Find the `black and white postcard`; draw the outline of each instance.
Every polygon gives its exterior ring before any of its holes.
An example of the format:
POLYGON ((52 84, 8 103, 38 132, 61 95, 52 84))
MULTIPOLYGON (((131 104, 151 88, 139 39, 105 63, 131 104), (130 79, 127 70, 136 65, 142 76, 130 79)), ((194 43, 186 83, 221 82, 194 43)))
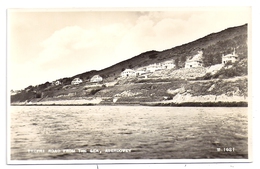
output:
POLYGON ((7 115, 8 129, 7 156, 9 164, 49 164, 84 163, 167 163, 190 162, 252 162, 251 137, 251 66, 251 7, 228 7, 191 7, 157 8, 63 9, 7 9, 7 67, 8 111, 7 115))

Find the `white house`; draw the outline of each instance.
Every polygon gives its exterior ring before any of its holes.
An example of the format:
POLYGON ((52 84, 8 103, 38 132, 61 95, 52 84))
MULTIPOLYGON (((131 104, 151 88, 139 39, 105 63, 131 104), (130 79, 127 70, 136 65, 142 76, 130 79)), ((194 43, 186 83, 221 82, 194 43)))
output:
POLYGON ((102 77, 98 75, 94 75, 90 80, 90 82, 102 82, 103 80, 103 78, 102 77))
POLYGON ((175 65, 173 61, 169 60, 170 61, 166 61, 161 63, 162 69, 171 69, 175 68, 175 65))
POLYGON ((57 86, 61 84, 61 82, 59 81, 55 81, 53 84, 57 86))
POLYGON ((73 79, 74 80, 70 83, 73 85, 76 85, 82 83, 83 82, 82 79, 78 78, 77 78, 73 79))
POLYGON ((197 53, 194 57, 193 55, 193 58, 186 61, 185 64, 185 68, 188 68, 201 67, 203 66, 202 57, 203 53, 202 51, 198 51, 198 55, 197 53))
POLYGON ((232 54, 222 55, 222 64, 225 64, 229 62, 234 63, 236 60, 237 62, 238 56, 235 52, 235 48, 232 54))
POLYGON ((146 73, 146 68, 139 68, 134 72, 136 72, 136 76, 138 76, 142 75, 146 73))
POLYGON ((146 68, 146 72, 154 72, 160 70, 162 70, 163 69, 161 63, 153 63, 155 64, 148 65, 146 68))
POLYGON ((121 73, 121 77, 135 77, 136 76, 136 72, 134 70, 130 69, 126 69, 122 72, 121 73))
POLYGON ((190 61, 186 61, 185 64, 185 68, 189 68, 202 67, 203 66, 202 61, 198 60, 188 60, 190 61))

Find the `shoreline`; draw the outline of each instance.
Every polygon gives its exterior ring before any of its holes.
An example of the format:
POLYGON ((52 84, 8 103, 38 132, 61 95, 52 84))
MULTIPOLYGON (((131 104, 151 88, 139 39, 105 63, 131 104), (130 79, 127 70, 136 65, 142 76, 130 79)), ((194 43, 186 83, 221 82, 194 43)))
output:
POLYGON ((153 103, 146 103, 142 105, 146 106, 157 106, 178 107, 248 107, 248 103, 246 102, 224 102, 218 101, 220 102, 189 102, 175 103, 171 102, 171 103, 153 103))
POLYGON ((31 103, 27 104, 15 103, 11 103, 10 107, 11 106, 142 106, 161 107, 248 107, 248 102, 242 102, 244 101, 236 102, 224 102, 218 101, 220 102, 184 102, 180 103, 168 102, 167 103, 163 102, 150 102, 136 103, 132 102, 126 103, 127 102, 121 103, 110 103, 112 104, 107 103, 101 104, 88 103, 70 104, 64 104, 54 103, 50 104, 42 103, 35 103, 37 104, 31 103))

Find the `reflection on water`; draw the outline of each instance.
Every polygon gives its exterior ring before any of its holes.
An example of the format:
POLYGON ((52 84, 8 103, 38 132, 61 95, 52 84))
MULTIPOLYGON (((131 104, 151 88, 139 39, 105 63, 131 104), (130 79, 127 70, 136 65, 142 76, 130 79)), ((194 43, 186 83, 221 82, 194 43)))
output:
POLYGON ((117 106, 35 106, 22 107, 13 106, 10 112, 11 123, 10 128, 11 140, 11 160, 40 160, 63 159, 61 160, 94 159, 194 159, 217 158, 248 158, 248 133, 247 108, 235 108, 171 107, 117 106), (108 153, 106 149, 117 149, 108 153), (122 151, 129 151, 129 148, 131 152, 119 152, 122 151))

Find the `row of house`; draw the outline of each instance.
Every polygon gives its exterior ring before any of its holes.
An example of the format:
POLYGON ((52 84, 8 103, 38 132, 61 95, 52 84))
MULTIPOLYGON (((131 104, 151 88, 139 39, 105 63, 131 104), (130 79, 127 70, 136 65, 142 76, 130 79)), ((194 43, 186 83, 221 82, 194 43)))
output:
POLYGON ((126 69, 122 72, 121 73, 121 77, 134 77, 146 74, 147 73, 149 73, 157 71, 166 69, 170 69, 175 68, 175 64, 174 64, 173 60, 169 60, 171 61, 166 61, 161 63, 157 63, 151 64, 147 66, 141 67, 135 70, 131 69, 126 69))
MULTIPOLYGON (((102 82, 103 80, 103 78, 102 77, 98 75, 94 75, 90 80, 90 82, 95 83, 102 82)), ((83 80, 79 78, 75 78, 71 81, 71 85, 75 85, 79 84, 83 82, 83 80)), ((61 84, 62 83, 58 80, 53 82, 52 81, 52 85, 53 85, 57 86, 61 84)))
POLYGON ((173 60, 168 60, 170 61, 165 61, 161 63, 156 63, 143 67, 144 68, 146 72, 154 72, 160 70, 167 69, 171 69, 175 68, 175 65, 173 60))
MULTIPOLYGON (((174 64, 173 60, 169 60, 161 63, 157 63, 151 64, 147 66, 141 67, 135 70, 131 69, 126 69, 122 72, 121 73, 121 77, 134 77, 161 70, 167 69, 171 69, 175 68, 175 64, 174 64)), ((193 58, 187 60, 185 63, 185 68, 190 68, 203 67, 203 60, 202 62, 203 55, 203 51, 198 51, 198 53, 192 57, 193 58)), ((235 52, 235 48, 232 54, 222 55, 222 63, 223 65, 229 62, 233 63, 238 60, 238 56, 235 52)), ((95 83, 102 82, 103 80, 103 78, 102 77, 98 75, 94 75, 90 80, 90 82, 95 83)), ((76 78, 72 80, 71 85, 75 85, 79 84, 83 82, 83 80, 79 78, 76 78)), ((55 81, 51 84, 55 85, 59 85, 62 83, 59 81, 55 81)))
MULTIPOLYGON (((121 77, 135 77, 140 75, 165 69, 170 69, 175 68, 175 65, 173 61, 167 61, 160 63, 156 63, 143 67, 136 69, 138 70, 126 69, 121 73, 121 77)), ((185 68, 190 68, 203 67, 203 59, 202 61, 203 55, 203 51, 198 51, 198 53, 192 57, 193 58, 187 60, 185 63, 185 68)), ((224 65, 229 62, 233 63, 238 60, 238 56, 235 52, 235 48, 233 52, 233 53, 225 55, 223 53, 222 58, 222 65, 224 65)))
MULTIPOLYGON (((185 62, 185 68, 192 68, 199 67, 203 67, 203 63, 202 59, 203 53, 202 51, 198 51, 198 54, 197 54, 190 59, 185 62)), ((238 56, 235 52, 235 48, 233 52, 233 53, 225 55, 223 53, 222 58, 222 64, 224 65, 229 62, 233 63, 237 61, 238 57, 238 56)))
MULTIPOLYGON (((99 75, 94 75, 90 80, 90 82, 95 83, 102 82, 103 80, 103 78, 99 75)), ((74 80, 70 83, 73 85, 76 85, 82 83, 83 81, 83 80, 79 78, 77 78, 73 79, 74 80)))

